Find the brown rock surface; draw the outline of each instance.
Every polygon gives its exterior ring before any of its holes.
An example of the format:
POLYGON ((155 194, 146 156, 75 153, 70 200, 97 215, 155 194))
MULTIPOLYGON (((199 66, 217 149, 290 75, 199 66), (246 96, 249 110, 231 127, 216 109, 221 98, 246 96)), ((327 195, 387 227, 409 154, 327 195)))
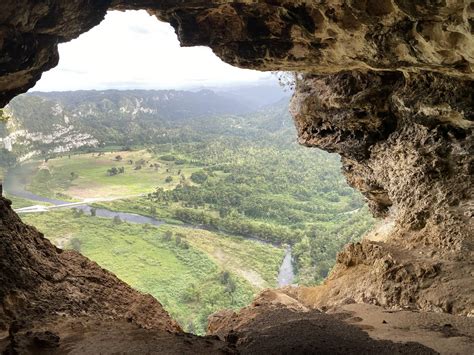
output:
POLYGON ((474 319, 443 314, 404 312, 388 312, 380 307, 357 304, 346 305, 330 312, 325 312, 309 307, 289 295, 289 289, 282 291, 263 291, 251 305, 236 313, 231 311, 222 311, 210 317, 208 333, 234 344, 240 353, 306 354, 311 353, 334 354, 358 354, 362 353, 399 354, 469 354, 474 344, 474 319))
POLYGON ((350 184, 359 190, 366 196, 375 215, 388 218, 383 232, 376 238, 369 236, 361 244, 350 245, 339 254, 336 266, 323 288, 327 293, 320 291, 322 303, 338 304, 347 299, 389 306, 414 308, 460 314, 468 314, 474 310, 474 264, 472 204, 473 185, 472 175, 474 144, 472 136, 474 113, 474 82, 470 80, 453 79, 440 74, 428 73, 404 75, 394 72, 344 72, 333 75, 304 75, 298 82, 292 106, 300 143, 338 153, 342 156, 343 170, 350 184))
POLYGON ((25 329, 15 329, 5 341, 0 340, 0 351, 4 348, 7 354, 43 354, 47 355, 66 354, 193 354, 235 354, 237 349, 214 337, 200 337, 189 334, 165 331, 159 328, 151 329, 145 329, 129 322, 122 320, 100 320, 87 317, 69 318, 63 317, 53 322, 31 325, 25 329))

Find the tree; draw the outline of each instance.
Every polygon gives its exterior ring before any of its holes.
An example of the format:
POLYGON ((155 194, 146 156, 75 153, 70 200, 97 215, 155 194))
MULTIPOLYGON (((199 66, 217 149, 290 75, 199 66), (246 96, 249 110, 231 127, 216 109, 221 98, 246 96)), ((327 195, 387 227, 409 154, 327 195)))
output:
POLYGON ((231 276, 229 271, 222 271, 219 275, 219 280, 222 285, 226 285, 228 282, 231 276))
POLYGON ((233 293, 237 290, 237 286, 235 282, 232 278, 230 272, 226 271, 222 271, 219 276, 219 280, 221 284, 225 286, 225 292, 228 293, 231 298, 231 302, 234 303, 233 293))
POLYGON ((161 155, 160 160, 167 161, 173 161, 177 159, 172 155, 164 155, 166 156, 162 156, 161 155))
POLYGON ((73 213, 73 217, 78 218, 80 218, 84 216, 84 211, 82 209, 78 209, 74 208, 72 213, 73 213))
POLYGON ((107 170, 107 175, 110 176, 114 176, 118 174, 118 169, 115 167, 112 168, 107 170))
POLYGON ((191 178, 191 179, 194 183, 201 184, 202 184, 207 181, 208 177, 208 176, 205 172, 201 171, 202 172, 198 172, 192 173, 191 178))
POLYGON ((165 241, 171 241, 171 240, 173 236, 173 232, 172 232, 168 230, 168 232, 167 230, 164 234, 164 237, 163 237, 165 241))
POLYGON ((92 217, 95 217, 97 213, 97 210, 95 208, 91 208, 90 212, 92 217))
POLYGON ((167 183, 171 183, 173 181, 173 177, 169 176, 165 179, 166 184, 167 183))

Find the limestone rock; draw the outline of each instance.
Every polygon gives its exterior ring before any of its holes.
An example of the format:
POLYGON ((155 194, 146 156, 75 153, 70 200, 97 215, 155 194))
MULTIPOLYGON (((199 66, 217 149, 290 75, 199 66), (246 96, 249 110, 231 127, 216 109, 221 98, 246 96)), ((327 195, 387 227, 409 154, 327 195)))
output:
MULTIPOLYGON (((226 62, 244 68, 300 72, 292 107, 300 143, 340 153, 348 182, 366 196, 375 215, 390 218, 390 225, 378 240, 368 240, 348 247, 338 256, 338 263, 325 284, 318 288, 293 290, 306 305, 323 306, 359 302, 460 314, 473 314, 473 271, 474 249, 472 195, 473 191, 474 45, 474 5, 470 0, 336 0, 330 1, 310 0, 104 0, 96 1, 36 0, 3 0, 0 5, 0 106, 4 106, 14 96, 32 87, 45 71, 58 63, 57 44, 74 38, 100 23, 107 9, 144 9, 173 25, 183 46, 206 45, 226 62)), ((35 230, 23 224, 2 198, 0 207, 0 328, 19 313, 28 317, 65 312, 73 316, 83 313, 111 318, 129 315, 138 323, 148 327, 177 328, 154 299, 137 293, 78 254, 56 250, 35 230), (121 298, 111 297, 110 289, 121 298)), ((281 316, 270 316, 270 321, 280 321, 289 315, 283 308, 281 316)), ((260 336, 277 336, 262 329, 260 336)))

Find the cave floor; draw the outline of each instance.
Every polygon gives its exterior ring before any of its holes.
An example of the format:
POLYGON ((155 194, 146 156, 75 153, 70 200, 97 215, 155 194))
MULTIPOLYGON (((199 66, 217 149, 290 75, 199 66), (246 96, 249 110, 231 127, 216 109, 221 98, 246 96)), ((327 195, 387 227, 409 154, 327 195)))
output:
POLYGON ((433 313, 405 311, 389 311, 377 306, 361 304, 351 304, 327 313, 276 303, 267 303, 262 299, 263 303, 254 304, 229 321, 220 319, 221 328, 212 336, 204 337, 156 329, 146 329, 125 320, 95 320, 88 317, 80 318, 60 317, 46 324, 37 322, 30 324, 13 335, 13 343, 6 332, 0 335, 0 349, 3 353, 10 345, 11 353, 30 354, 239 354, 384 354, 470 354, 474 346, 474 318, 433 313))

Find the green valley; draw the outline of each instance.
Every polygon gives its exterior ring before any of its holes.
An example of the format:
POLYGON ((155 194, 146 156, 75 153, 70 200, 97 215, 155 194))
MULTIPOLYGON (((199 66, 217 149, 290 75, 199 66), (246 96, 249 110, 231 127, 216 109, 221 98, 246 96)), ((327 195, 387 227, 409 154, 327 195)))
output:
POLYGON ((110 220, 85 216, 80 216, 69 210, 45 214, 28 214, 23 216, 25 222, 34 225, 46 234, 49 239, 59 247, 75 249, 114 273, 123 280, 139 290, 151 294, 159 300, 172 315, 186 330, 204 334, 208 315, 220 309, 229 308, 237 309, 246 305, 251 301, 255 293, 265 287, 274 287, 279 266, 283 257, 283 250, 253 241, 247 241, 205 231, 187 229, 180 227, 141 225, 125 223, 116 223, 110 220))
POLYGON ((29 94, 15 99, 7 109, 12 117, 3 127, 3 141, 10 149, 0 165, 4 171, 23 171, 21 179, 6 176, 6 191, 17 209, 29 206, 81 202, 89 206, 71 210, 41 208, 42 213, 24 213, 21 218, 39 229, 59 247, 76 249, 136 288, 155 296, 186 330, 203 334, 207 317, 218 309, 244 307, 261 289, 280 286, 279 274, 285 254, 291 254, 291 283, 313 285, 322 282, 334 264, 337 252, 348 242, 357 241, 374 223, 361 195, 349 187, 341 173, 341 164, 337 155, 299 146, 294 140, 294 130, 288 112, 288 97, 280 98, 271 105, 249 108, 248 103, 211 93, 127 92, 104 92, 29 94), (153 222, 126 223, 118 217, 119 212, 151 217, 153 222), (36 127, 33 123, 35 115, 48 116, 47 126, 36 127), (107 211, 106 218, 99 211, 107 211))

